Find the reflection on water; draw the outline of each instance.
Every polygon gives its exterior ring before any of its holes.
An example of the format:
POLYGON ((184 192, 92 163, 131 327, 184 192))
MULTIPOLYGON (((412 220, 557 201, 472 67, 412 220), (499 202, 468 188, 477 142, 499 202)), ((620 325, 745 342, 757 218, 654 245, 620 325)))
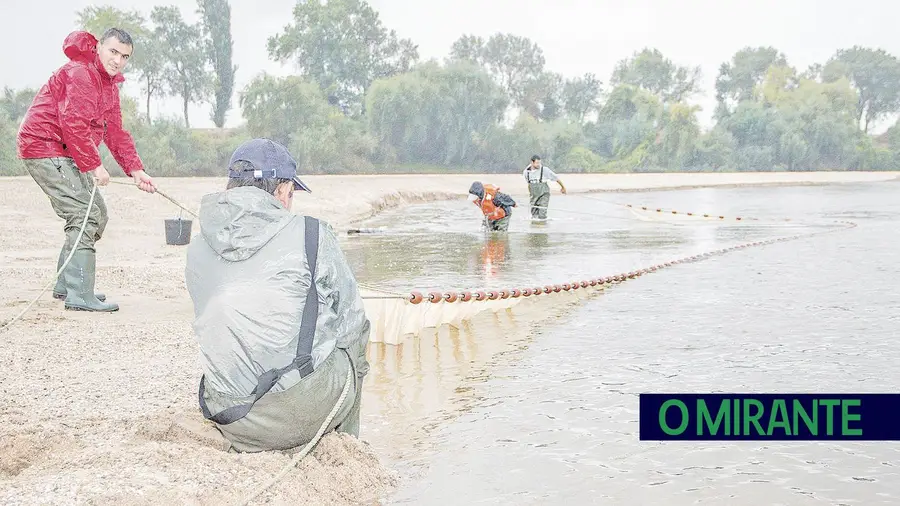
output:
MULTIPOLYGON (((900 275, 893 250, 899 237, 894 223, 900 212, 897 184, 791 188, 706 189, 602 196, 610 200, 692 211, 818 222, 835 219, 857 219, 859 228, 819 237, 746 250, 664 270, 580 300, 568 293, 562 305, 538 297, 505 311, 483 313, 464 325, 428 331, 400 346, 371 345, 369 352, 372 369, 365 386, 363 436, 384 456, 402 468, 406 479, 394 502, 415 504, 469 503, 516 504, 572 502, 614 504, 691 503, 703 500, 716 504, 897 504, 900 488, 897 472, 898 451, 888 444, 754 444, 642 443, 637 440, 637 394, 643 391, 897 391, 900 377, 890 374, 900 356, 900 294, 893 285, 900 275)), ((368 226, 388 226, 389 235, 351 238, 343 245, 361 282, 403 290, 530 286, 608 275, 711 249, 816 229, 802 224, 624 222, 631 212, 573 195, 553 198, 553 206, 598 214, 564 215, 551 209, 549 223, 535 228, 524 215, 515 217, 506 238, 483 234, 464 202, 439 203, 379 217, 368 226)))
POLYGON ((550 235, 546 233, 533 233, 527 235, 526 239, 526 243, 530 249, 539 250, 546 248, 550 245, 550 235))
POLYGON ((491 234, 493 235, 487 237, 483 244, 479 257, 482 276, 486 280, 491 280, 498 277, 505 262, 510 259, 511 251, 508 236, 491 234))

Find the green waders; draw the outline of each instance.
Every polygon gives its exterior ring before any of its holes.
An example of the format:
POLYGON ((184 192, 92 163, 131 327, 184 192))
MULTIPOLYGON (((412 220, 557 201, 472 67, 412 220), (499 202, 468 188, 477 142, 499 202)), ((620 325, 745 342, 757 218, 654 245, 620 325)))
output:
POLYGON ((65 309, 108 312, 119 310, 118 304, 105 303, 105 295, 94 293, 94 286, 96 267, 95 244, 102 236, 108 221, 107 209, 101 194, 97 191, 80 242, 78 237, 91 194, 93 176, 79 171, 72 159, 65 157, 22 160, 31 176, 49 198, 52 207, 56 214, 65 221, 64 228, 66 239, 58 259, 57 270, 61 267, 74 246, 75 251, 66 269, 59 277, 53 291, 54 298, 65 299, 65 309))
POLYGON ((485 223, 488 230, 493 231, 508 231, 509 223, 510 218, 507 216, 498 220, 489 220, 485 217, 485 223))
POLYGON ((546 219, 550 198, 550 191, 549 184, 545 182, 541 182, 537 183, 529 183, 529 188, 531 211, 532 219, 546 219))

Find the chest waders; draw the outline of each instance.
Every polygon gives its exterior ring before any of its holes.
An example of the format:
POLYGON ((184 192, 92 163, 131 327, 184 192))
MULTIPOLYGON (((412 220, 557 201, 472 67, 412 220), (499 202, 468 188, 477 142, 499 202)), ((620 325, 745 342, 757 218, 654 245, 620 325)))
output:
POLYGON ((540 170, 540 174, 538 182, 532 182, 527 174, 526 181, 528 182, 532 219, 538 219, 545 220, 547 217, 547 207, 549 206, 550 194, 550 189, 549 184, 543 181, 543 165, 540 170))

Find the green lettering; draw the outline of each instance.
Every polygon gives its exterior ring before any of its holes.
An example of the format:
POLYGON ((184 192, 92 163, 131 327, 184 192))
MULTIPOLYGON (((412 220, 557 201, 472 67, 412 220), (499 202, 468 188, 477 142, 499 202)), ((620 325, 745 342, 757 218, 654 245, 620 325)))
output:
POLYGON ((786 405, 784 399, 776 399, 773 403, 772 411, 770 415, 767 433, 768 436, 771 436, 775 427, 779 427, 783 428, 787 436, 791 436, 791 429, 788 417, 786 405), (780 420, 776 420, 776 417, 780 414, 780 420))
POLYGON ((740 430, 741 412, 740 408, 741 404, 739 399, 734 399, 733 406, 734 415, 733 422, 733 430, 732 434, 736 436, 741 434, 740 430))
POLYGON ((795 435, 799 435, 799 422, 798 417, 802 417, 807 428, 812 436, 818 435, 818 401, 814 399, 812 409, 812 420, 809 416, 800 400, 796 399, 793 402, 793 431, 795 435))
POLYGON ((730 420, 730 399, 725 399, 721 402, 714 422, 711 419, 710 412, 705 401, 698 398, 697 407, 697 436, 702 435, 704 426, 709 427, 709 435, 716 435, 724 418, 724 424, 725 434, 729 436, 730 428, 729 424, 730 420))
POLYGON ((818 401, 821 406, 827 406, 828 408, 826 416, 826 435, 834 435, 834 408, 841 402, 836 399, 823 399, 818 401))
POLYGON ((861 406, 861 400, 857 399, 845 399, 841 401, 842 413, 842 435, 849 436, 862 436, 862 429, 850 429, 848 425, 848 421, 861 421, 861 414, 849 414, 849 406, 861 406))
POLYGON ((757 434, 761 435, 765 433, 758 421, 761 417, 763 413, 763 404, 759 401, 755 399, 744 399, 743 405, 743 409, 745 417, 743 428, 743 435, 750 435, 750 424, 752 423, 756 428, 757 434), (751 405, 756 407, 757 411, 755 414, 750 415, 750 407, 751 405))
POLYGON ((671 399, 664 402, 660 408, 659 417, 659 424, 661 429, 668 435, 681 435, 687 427, 689 423, 689 415, 687 407, 683 402, 677 399, 671 399), (676 406, 681 411, 682 419, 681 423, 678 428, 673 430, 666 422, 666 414, 668 407, 676 406))

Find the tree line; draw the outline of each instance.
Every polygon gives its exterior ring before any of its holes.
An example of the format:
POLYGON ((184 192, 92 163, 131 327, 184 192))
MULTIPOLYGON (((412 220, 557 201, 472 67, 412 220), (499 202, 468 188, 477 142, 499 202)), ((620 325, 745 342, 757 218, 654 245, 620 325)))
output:
MULTIPOLYGON (((900 60, 881 49, 858 47, 839 50, 827 60, 802 70, 790 65, 787 56, 773 47, 745 47, 720 66, 715 83, 715 126, 701 130, 693 100, 699 93, 700 68, 676 64, 656 48, 642 48, 617 64, 605 83, 598 75, 563 76, 547 67, 542 47, 526 37, 502 32, 485 37, 462 33, 443 60, 421 60, 416 44, 383 25, 377 12, 365 0, 298 1, 290 24, 266 40, 270 59, 297 67, 295 75, 284 77, 259 74, 241 90, 233 89, 238 68, 232 62, 231 14, 228 0, 197 0, 198 23, 188 24, 176 6, 154 6, 148 15, 107 6, 90 6, 76 13, 78 26, 99 36, 107 27, 118 26, 132 33, 137 48, 125 74, 141 83, 141 97, 123 96, 123 115, 151 175, 220 175, 234 146, 251 136, 265 136, 286 144, 309 173, 411 172, 508 172, 521 170, 532 153, 540 153, 547 164, 563 172, 900 170, 900 131, 895 125, 879 136, 870 135, 872 125, 900 112, 900 60), (180 118, 150 117, 151 102, 173 96, 179 98, 184 109, 180 118), (192 129, 187 109, 193 104, 208 104, 215 129, 192 129), (245 121, 240 128, 224 128, 226 117, 237 108, 245 121)), ((15 155, 15 131, 36 90, 5 90, 0 98, 0 175, 25 174, 15 155)), ((104 164, 117 166, 104 147, 104 164)))

